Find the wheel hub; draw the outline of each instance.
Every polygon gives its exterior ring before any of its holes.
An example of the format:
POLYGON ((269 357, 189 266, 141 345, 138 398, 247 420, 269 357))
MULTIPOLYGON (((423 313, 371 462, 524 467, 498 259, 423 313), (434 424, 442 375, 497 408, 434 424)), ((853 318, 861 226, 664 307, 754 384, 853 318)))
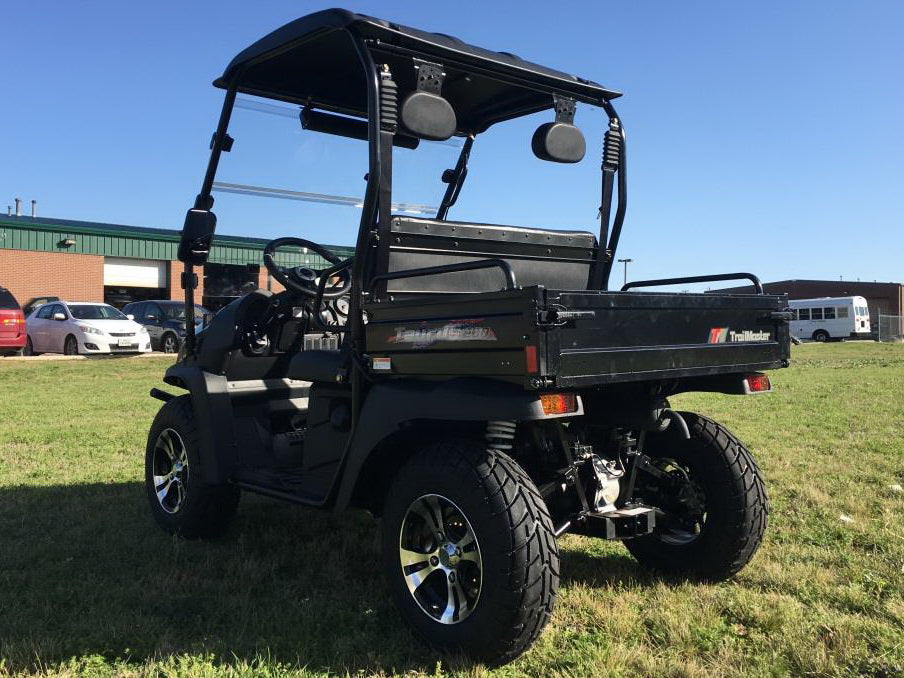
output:
POLYGON ((461 549, 451 542, 445 542, 438 550, 439 561, 444 568, 454 568, 460 563, 461 549))

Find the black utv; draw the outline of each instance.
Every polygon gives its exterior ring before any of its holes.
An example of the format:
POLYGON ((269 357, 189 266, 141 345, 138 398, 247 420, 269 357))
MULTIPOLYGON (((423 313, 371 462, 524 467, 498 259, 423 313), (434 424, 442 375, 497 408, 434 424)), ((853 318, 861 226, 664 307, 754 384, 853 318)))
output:
POLYGON ((358 506, 382 518, 382 557, 387 587, 406 623, 428 644, 491 663, 504 663, 523 653, 538 636, 554 610, 560 571, 557 537, 569 532, 622 542, 644 567, 712 580, 729 578, 749 562, 763 538, 769 508, 761 474, 748 449, 725 427, 701 415, 671 410, 668 397, 693 390, 745 395, 771 390, 765 370, 788 366, 790 317, 784 297, 764 294, 757 278, 745 273, 648 280, 609 290, 609 278, 625 215, 625 133, 612 102, 620 94, 599 84, 452 38, 341 10, 326 10, 287 24, 242 51, 214 84, 226 93, 205 177, 182 231, 178 258, 184 262, 186 341, 164 381, 187 394, 151 393, 165 403, 151 426, 146 449, 146 483, 152 514, 166 530, 191 538, 220 534, 235 514, 241 490, 335 511, 358 506), (254 291, 229 304, 196 336, 194 329, 196 269, 207 261, 215 228, 212 192, 220 156, 234 145, 228 129, 238 93, 296 105, 303 129, 367 141, 369 164, 354 257, 341 259, 319 244, 297 237, 278 238, 267 245, 262 261, 285 292, 254 291), (581 107, 598 107, 609 117, 602 147, 601 192, 588 202, 588 222, 599 212, 600 234, 449 220, 448 215, 462 189, 475 141, 499 122, 548 111, 529 143, 539 160, 575 164, 585 156, 585 138, 575 123, 581 107), (458 163, 439 177, 448 186, 433 218, 396 215, 391 207, 394 150, 455 137, 462 143, 458 163), (751 293, 730 295, 635 290, 734 278, 750 279, 751 293), (280 248, 305 249, 325 259, 322 269, 288 265, 280 248))

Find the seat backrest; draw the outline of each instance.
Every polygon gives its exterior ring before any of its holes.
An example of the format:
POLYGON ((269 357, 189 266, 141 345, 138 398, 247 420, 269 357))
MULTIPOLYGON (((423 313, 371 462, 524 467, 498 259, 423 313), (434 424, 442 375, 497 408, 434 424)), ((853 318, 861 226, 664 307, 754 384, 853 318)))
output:
MULTIPOLYGON (((505 259, 513 269, 518 286, 540 284, 552 289, 587 290, 591 265, 597 254, 597 238, 590 232, 552 230, 434 220, 396 216, 391 220, 389 237, 380 240, 376 273, 396 272, 408 269, 445 265, 489 258, 505 259)), ((376 292, 405 293, 452 293, 495 291, 504 287, 503 273, 497 269, 484 269, 392 280, 377 288, 376 292)))

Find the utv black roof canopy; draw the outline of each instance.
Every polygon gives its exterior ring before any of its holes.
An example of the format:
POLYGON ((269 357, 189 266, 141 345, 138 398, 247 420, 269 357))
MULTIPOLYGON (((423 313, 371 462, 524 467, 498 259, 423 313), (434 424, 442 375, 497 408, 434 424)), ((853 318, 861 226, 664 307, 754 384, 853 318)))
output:
POLYGON ((367 117, 367 83, 364 69, 355 47, 355 41, 363 40, 378 62, 389 65, 402 97, 416 87, 413 58, 426 59, 441 64, 447 74, 441 92, 457 113, 459 135, 481 133, 494 123, 554 107, 551 93, 597 105, 621 95, 594 82, 541 66, 505 52, 496 52, 473 46, 451 36, 423 31, 340 9, 329 9, 305 16, 285 25, 249 46, 233 59, 215 85, 224 89, 234 82, 238 92, 275 99, 358 117, 367 117))

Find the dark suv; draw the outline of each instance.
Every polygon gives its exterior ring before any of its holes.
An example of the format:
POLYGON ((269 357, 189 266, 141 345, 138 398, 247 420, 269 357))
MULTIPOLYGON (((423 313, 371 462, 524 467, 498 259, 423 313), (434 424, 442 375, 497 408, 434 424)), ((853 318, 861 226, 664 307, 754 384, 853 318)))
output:
MULTIPOLYGON (((167 353, 176 353, 181 345, 186 334, 185 317, 185 307, 183 302, 166 300, 151 300, 130 303, 123 307, 122 312, 130 316, 137 322, 146 327, 151 337, 152 348, 167 353)), ((195 306, 195 319, 196 331, 202 328, 212 316, 212 312, 200 306, 195 306)))
POLYGON ((10 291, 0 286, 0 355, 20 355, 26 342, 26 336, 24 315, 17 301, 10 291))

